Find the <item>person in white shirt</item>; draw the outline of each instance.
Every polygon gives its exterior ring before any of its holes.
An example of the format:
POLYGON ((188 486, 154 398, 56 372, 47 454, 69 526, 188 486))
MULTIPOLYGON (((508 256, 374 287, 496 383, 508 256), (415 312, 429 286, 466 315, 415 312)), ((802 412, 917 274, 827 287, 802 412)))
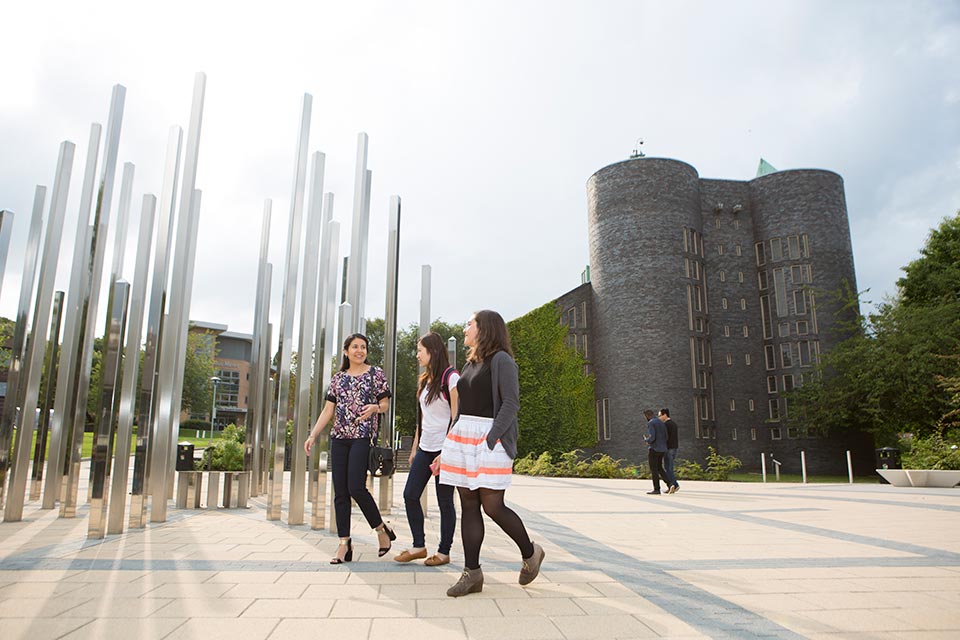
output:
POLYGON ((424 370, 419 379, 418 390, 418 416, 417 431, 410 456, 410 468, 403 494, 408 522, 412 533, 413 546, 396 556, 393 560, 403 563, 425 558, 426 566, 438 566, 450 563, 450 551, 456 527, 456 513, 454 503, 454 486, 439 483, 438 465, 432 464, 439 456, 452 421, 452 417, 457 415, 458 401, 457 389, 458 373, 450 364, 444 341, 437 333, 429 332, 418 340, 417 361, 424 370), (440 540, 437 553, 428 558, 424 530, 424 518, 420 498, 432 475, 434 477, 438 504, 440 511, 440 540))

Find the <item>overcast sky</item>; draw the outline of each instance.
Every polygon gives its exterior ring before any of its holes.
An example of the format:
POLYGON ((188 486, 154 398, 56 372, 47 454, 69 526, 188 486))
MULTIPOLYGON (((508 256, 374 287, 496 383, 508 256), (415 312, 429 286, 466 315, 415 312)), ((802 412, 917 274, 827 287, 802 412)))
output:
POLYGON ((761 156, 779 169, 824 168, 844 177, 859 287, 873 302, 893 293, 902 266, 917 256, 930 229, 960 206, 960 1, 694 2, 582 1, 220 3, 50 2, 36 0, 4 6, 4 54, 0 57, 0 206, 17 214, 0 300, 0 315, 15 317, 24 245, 35 184, 52 185, 59 143, 71 139, 77 146, 57 285, 66 288, 90 122, 106 123, 111 87, 118 83, 128 88, 119 160, 137 165, 125 276, 130 278, 141 194, 159 194, 168 126, 188 124, 194 72, 208 74, 197 184, 203 195, 191 318, 251 332, 263 200, 274 200, 269 260, 275 265, 271 321, 278 326, 298 118, 304 92, 314 96, 310 150, 326 152, 326 191, 334 192, 341 248, 349 248, 357 132, 370 135, 368 165, 373 175, 366 315, 383 317, 388 201, 393 193, 402 197, 399 323, 418 321, 421 264, 433 267, 433 315, 449 322, 465 320, 474 309, 494 308, 510 320, 578 286, 587 257, 585 182, 596 170, 628 157, 640 137, 647 155, 685 160, 705 178, 750 180, 761 156))

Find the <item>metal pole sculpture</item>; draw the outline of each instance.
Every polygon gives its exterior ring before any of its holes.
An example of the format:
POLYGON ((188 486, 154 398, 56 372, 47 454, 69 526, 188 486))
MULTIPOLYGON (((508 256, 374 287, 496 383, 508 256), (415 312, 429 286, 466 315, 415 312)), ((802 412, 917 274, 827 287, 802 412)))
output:
POLYGON ((8 522, 21 520, 25 496, 32 436, 32 422, 38 403, 43 361, 46 353, 47 338, 46 329, 50 321, 54 292, 54 285, 60 251, 61 237, 60 233, 64 218, 74 151, 72 143, 61 144, 61 152, 48 220, 48 225, 40 268, 38 289, 33 315, 34 325, 32 338, 28 341, 24 371, 22 401, 21 423, 14 451, 14 461, 9 488, 9 497, 4 507, 4 519, 8 522))
MULTIPOLYGON (((329 220, 322 238, 321 257, 322 292, 319 310, 318 327, 322 324, 323 330, 322 343, 318 343, 317 354, 316 384, 320 388, 315 409, 314 422, 326 401, 325 396, 332 378, 331 359, 339 351, 335 343, 336 329, 336 315, 337 275, 339 260, 339 240, 340 228, 339 223, 332 221, 333 195, 328 193, 324 198, 325 219, 329 220)), ((317 460, 311 480, 313 504, 311 529, 324 529, 327 509, 327 477, 330 469, 329 448, 329 436, 331 424, 318 437, 314 450, 317 460)))
MULTIPOLYGON (((114 307, 113 303, 114 287, 120 276, 124 259, 130 204, 132 195, 135 166, 128 162, 123 165, 120 194, 114 238, 114 249, 109 281, 107 304, 108 313, 104 333, 105 341, 111 336, 113 318, 112 314, 114 307)), ((109 418, 109 431, 104 467, 107 478, 111 475, 111 456, 113 451, 116 404, 119 400, 119 393, 115 393, 118 386, 117 380, 113 386, 110 396, 115 402, 107 414, 109 418)), ((94 474, 97 466, 92 459, 89 471, 88 502, 91 498, 95 480, 94 474)), ((95 434, 100 432, 99 422, 104 415, 102 406, 95 416, 96 423, 95 434)), ((120 362, 118 357, 117 375, 119 375, 120 362)), ((105 526, 100 528, 101 534, 98 538, 102 537, 105 526)), ((103 503, 104 515, 107 504, 103 503)), ((102 377, 100 382, 105 383, 106 379, 102 377)), ((120 336, 126 331, 124 326, 120 336)), ((122 344, 118 348, 119 356, 122 344)))
POLYGON ((44 396, 39 427, 34 450, 34 458, 32 470, 32 479, 29 494, 29 500, 36 500, 40 499, 49 428, 55 390, 59 359, 60 335, 63 314, 64 292, 58 291, 54 293, 53 312, 49 336, 50 352, 45 364, 42 378, 47 381, 44 396))
POLYGON ((457 368, 457 339, 452 336, 448 339, 447 343, 448 359, 449 357, 450 366, 457 368))
MULTIPOLYGON (((35 191, 33 210, 25 250, 25 255, 17 314, 11 346, 11 357, 8 371, 7 392, 2 414, 0 418, 0 507, 4 507, 6 480, 10 463, 9 456, 13 435, 14 425, 20 422, 16 414, 19 404, 18 384, 26 356, 26 349, 28 316, 32 299, 41 239, 43 231, 43 213, 46 197, 46 187, 38 185, 35 191)), ((64 158, 64 148, 62 144, 58 172, 64 158)), ((34 320, 35 328, 40 328, 34 320)))
POLYGON ((77 368, 79 373, 76 384, 76 402, 72 422, 72 438, 68 451, 69 472, 66 479, 66 489, 60 512, 61 517, 74 517, 76 512, 82 451, 82 444, 93 357, 93 348, 102 277, 103 262, 109 226, 114 181, 125 97, 125 87, 115 84, 112 96, 105 140, 103 162, 94 212, 93 231, 90 244, 91 249, 87 284, 80 307, 81 324, 83 331, 78 351, 80 359, 77 368))
POLYGON ((156 448, 153 455, 149 489, 153 497, 151 505, 151 521, 165 522, 168 490, 172 489, 175 449, 170 446, 173 433, 179 427, 180 395, 182 388, 182 367, 185 356, 196 245, 196 232, 199 221, 201 193, 195 189, 205 90, 206 74, 196 73, 195 78, 192 105, 186 145, 179 211, 179 221, 171 293, 169 320, 164 327, 161 338, 162 347, 157 385, 158 399, 157 414, 154 420, 156 448))
MULTIPOLYGON (((274 440, 272 423, 276 413, 274 405, 274 381, 272 377, 272 357, 271 353, 272 337, 272 324, 268 322, 266 326, 263 347, 265 356, 261 365, 261 373, 260 380, 262 403, 260 408, 261 430, 261 466, 258 471, 260 475, 260 484, 263 492, 269 492, 268 482, 269 472, 273 461, 271 454, 274 440)), ((264 300, 270 300, 272 285, 272 264, 268 263, 265 278, 264 300)))
MULTIPOLYGON (((389 199, 389 218, 384 337, 384 369, 390 389, 396 390, 396 356, 398 285, 401 199, 395 195, 389 199)), ((388 443, 392 448, 395 438, 394 426, 396 405, 396 399, 390 402, 389 409, 384 417, 381 441, 388 443)), ((380 509, 382 513, 388 513, 392 510, 393 484, 393 475, 380 479, 380 509)))
POLYGON ((367 134, 360 132, 358 136, 354 192, 353 215, 351 230, 351 250, 347 267, 344 274, 347 281, 347 289, 346 300, 351 306, 352 311, 351 315, 352 319, 346 335, 356 332, 360 325, 361 300, 364 288, 362 278, 363 273, 362 258, 365 252, 363 245, 366 241, 364 218, 368 174, 366 168, 368 140, 367 134))
POLYGON ((155 393, 158 373, 160 341, 163 325, 174 222, 174 204, 178 180, 182 134, 182 129, 176 125, 169 129, 163 181, 157 225, 157 240, 154 258, 150 300, 146 318, 144 359, 137 420, 137 435, 131 493, 129 524, 130 528, 142 528, 146 526, 147 505, 154 438, 154 420, 159 394, 155 393))
POLYGON ((284 272, 279 345, 280 350, 278 400, 274 460, 268 496, 267 520, 276 520, 280 518, 283 481, 283 456, 286 427, 289 416, 290 369, 292 358, 292 345, 296 291, 297 271, 299 263, 300 241, 305 184, 312 98, 311 94, 304 94, 298 136, 291 207, 289 219, 285 268, 284 272))
POLYGON ((112 304, 109 310, 109 332, 105 340, 99 417, 92 449, 91 467, 93 468, 91 485, 89 489, 90 499, 90 515, 88 525, 88 538, 101 539, 106 535, 107 509, 109 502, 110 479, 108 467, 111 453, 110 448, 114 423, 115 391, 119 383, 121 351, 123 345, 127 315, 127 304, 129 300, 130 285, 119 279, 114 283, 110 298, 112 304))
POLYGON ((311 426, 310 396, 312 373, 315 368, 311 366, 314 353, 313 339, 315 327, 318 264, 322 226, 322 199, 325 155, 316 151, 313 155, 307 227, 305 240, 300 315, 299 350, 296 404, 294 414, 294 428, 291 450, 291 478, 288 499, 288 525, 299 525, 304 523, 305 485, 305 453, 300 445, 304 441, 311 426))
MULTIPOLYGON (((423 336, 430 331, 431 321, 431 284, 432 270, 430 265, 422 265, 421 270, 421 286, 420 307, 419 330, 419 336, 423 336)), ((420 498, 423 513, 427 515, 428 511, 429 487, 426 486, 420 498)), ((418 373, 423 373, 423 367, 418 367, 418 373)))
POLYGON ((261 466, 262 430, 262 406, 266 399, 263 392, 262 361, 270 359, 267 347, 264 343, 266 325, 269 313, 269 299, 265 298, 267 261, 272 205, 272 201, 267 199, 264 204, 257 278, 251 356, 251 374, 250 378, 251 400, 248 406, 248 416, 246 428, 244 470, 252 470, 250 492, 252 496, 259 496, 262 491, 261 476, 259 472, 261 466))
POLYGON ((330 344, 326 339, 327 327, 333 324, 336 303, 335 299, 337 263, 335 259, 331 266, 330 256, 331 250, 331 228, 334 199, 334 193, 325 193, 323 197, 322 232, 320 249, 315 344, 315 384, 313 388, 311 422, 315 422, 322 410, 326 388, 322 382, 329 377, 330 344), (332 307, 328 321, 327 308, 332 301, 332 307), (330 289, 334 292, 332 296, 327 296, 330 289), (332 269, 333 279, 329 278, 332 269))
POLYGON ((212 476, 213 449, 214 433, 216 425, 217 393, 221 378, 215 375, 210 378, 212 389, 211 413, 208 450, 206 453, 207 459, 208 482, 207 499, 207 509, 216 509, 218 504, 217 496, 219 487, 219 476, 212 476))
POLYGON ((81 343, 83 326, 80 311, 81 298, 87 286, 88 272, 87 265, 90 258, 90 231, 89 221, 94 190, 101 132, 101 125, 93 122, 90 132, 76 233, 70 279, 64 313, 66 320, 61 348, 61 360, 59 364, 53 415, 51 421, 49 459, 42 500, 42 509, 52 509, 62 498, 63 481, 66 474, 66 453, 72 434, 70 419, 73 415, 76 393, 78 348, 81 343))
POLYGON ((370 204, 372 181, 372 170, 366 169, 364 176, 364 192, 361 236, 362 237, 360 259, 357 264, 359 271, 359 294, 357 300, 358 307, 354 312, 359 321, 355 321, 360 332, 366 335, 366 324, 365 305, 369 243, 370 204))
MULTIPOLYGON (((156 204, 156 197, 150 194, 144 194, 142 203, 139 234, 128 321, 119 407, 114 468, 112 472, 107 530, 108 535, 123 533, 130 459, 130 448, 137 390, 136 385, 140 362, 140 348, 150 253, 156 204)), ((144 425, 142 430, 147 430, 149 425, 144 425)))
POLYGON ((10 242, 15 215, 12 211, 4 210, 0 210, 0 291, 2 291, 2 286, 9 249, 10 242))
MULTIPOLYGON (((352 334, 351 328, 353 320, 353 311, 351 305, 347 302, 339 304, 339 338, 337 344, 338 362, 342 356, 341 347, 347 336, 352 334)), ((336 531, 335 504, 335 500, 331 498, 330 503, 328 528, 331 532, 336 531)), ((328 473, 332 473, 333 465, 331 456, 328 460, 328 473)))

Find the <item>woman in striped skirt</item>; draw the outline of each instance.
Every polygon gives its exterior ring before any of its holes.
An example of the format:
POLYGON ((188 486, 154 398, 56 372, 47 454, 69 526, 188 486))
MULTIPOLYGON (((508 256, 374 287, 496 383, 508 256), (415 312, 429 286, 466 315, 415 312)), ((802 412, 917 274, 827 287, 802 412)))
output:
POLYGON ((485 310, 474 313, 464 329, 465 344, 470 350, 458 383, 459 413, 443 445, 440 461, 440 483, 457 487, 462 508, 461 535, 466 565, 458 582, 447 591, 447 596, 456 597, 482 591, 483 579, 479 558, 484 535, 484 522, 481 509, 516 543, 521 553, 522 563, 519 579, 521 585, 530 584, 537 576, 545 554, 540 544, 532 543, 520 517, 504 504, 505 489, 511 485, 513 460, 517 453, 519 394, 518 369, 512 354, 508 330, 501 316, 494 311, 485 310))

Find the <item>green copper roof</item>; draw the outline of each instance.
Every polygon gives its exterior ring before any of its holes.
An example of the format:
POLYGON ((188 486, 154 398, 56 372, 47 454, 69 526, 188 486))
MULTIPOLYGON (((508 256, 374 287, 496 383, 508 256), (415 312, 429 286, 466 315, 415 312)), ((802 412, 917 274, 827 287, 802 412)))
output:
POLYGON ((775 167, 762 158, 761 157, 758 167, 756 177, 760 177, 778 171, 775 167))

